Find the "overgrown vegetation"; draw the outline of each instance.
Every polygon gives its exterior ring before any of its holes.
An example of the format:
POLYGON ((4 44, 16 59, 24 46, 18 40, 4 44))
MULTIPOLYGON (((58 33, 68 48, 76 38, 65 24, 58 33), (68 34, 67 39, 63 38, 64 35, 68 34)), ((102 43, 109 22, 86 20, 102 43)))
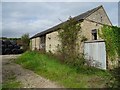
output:
POLYGON ((106 44, 107 59, 108 60, 113 61, 111 62, 117 61, 117 65, 118 63, 117 67, 115 66, 113 66, 113 69, 111 71, 112 76, 111 79, 112 82, 108 84, 109 87, 114 88, 120 88, 120 83, 119 85, 120 81, 120 27, 114 26, 110 26, 104 25, 102 28, 102 32, 100 33, 99 31, 99 36, 105 40, 106 44))
POLYGON ((104 25, 101 30, 103 31, 100 33, 99 34, 100 37, 105 40, 106 44, 106 50, 108 58, 109 59, 113 61, 114 60, 118 58, 116 57, 120 58, 120 28, 116 26, 112 26, 104 25))
POLYGON ((40 75, 53 81, 54 81, 60 85, 65 87, 68 88, 89 88, 87 87, 94 88, 107 87, 106 84, 107 83, 109 83, 110 75, 107 71, 102 70, 91 67, 83 66, 81 68, 77 69, 77 68, 60 62, 60 60, 58 60, 58 58, 53 55, 47 53, 42 53, 35 51, 27 51, 19 57, 15 62, 21 65, 25 68, 29 69, 40 75))
POLYGON ((23 51, 25 51, 29 49, 29 42, 30 44, 29 34, 25 34, 21 36, 22 44, 23 47, 23 51))
MULTIPOLYGON (((120 88, 120 65, 119 67, 112 69, 111 72, 112 77, 111 78, 111 82, 107 85, 111 88, 120 88)), ((119 64, 120 64, 120 63, 119 62, 119 64)))
POLYGON ((84 55, 79 53, 80 42, 79 43, 78 38, 81 38, 82 36, 82 41, 81 39, 82 43, 85 39, 86 40, 88 39, 86 38, 85 37, 81 35, 81 28, 80 23, 79 23, 74 19, 70 17, 68 21, 61 26, 61 30, 58 31, 59 35, 58 35, 60 39, 61 45, 59 48, 60 54, 64 62, 70 65, 71 65, 75 66, 79 68, 80 66, 84 65, 85 62, 84 55))

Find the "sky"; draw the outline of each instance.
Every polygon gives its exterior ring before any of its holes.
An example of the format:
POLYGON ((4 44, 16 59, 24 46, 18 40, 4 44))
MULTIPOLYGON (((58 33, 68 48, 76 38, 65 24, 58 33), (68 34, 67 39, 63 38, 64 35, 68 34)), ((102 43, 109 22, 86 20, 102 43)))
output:
MULTIPOLYGON (((2 36, 5 37, 15 37, 17 38, 22 36, 23 34, 28 33, 29 33, 30 37, 40 32, 48 29, 60 23, 62 22, 60 21, 65 21, 71 16, 73 17, 81 14, 100 5, 104 5, 103 6, 113 25, 118 26, 118 3, 116 2, 2 2, 2 22, 0 22, 1 25, 2 23, 2 36)), ((0 5, 1 7, 1 3, 0 5)), ((1 12, 0 14, 1 16, 1 12)))

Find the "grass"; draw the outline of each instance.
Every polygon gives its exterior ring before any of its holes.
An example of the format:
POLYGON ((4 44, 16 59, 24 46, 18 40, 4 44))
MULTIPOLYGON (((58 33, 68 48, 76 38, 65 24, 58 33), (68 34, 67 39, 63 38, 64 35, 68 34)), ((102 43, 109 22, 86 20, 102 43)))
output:
POLYGON ((26 52, 19 57, 16 61, 16 63, 20 64, 21 65, 25 68, 29 69, 40 75, 53 81, 54 81, 60 85, 65 87, 68 88, 90 88, 88 87, 93 88, 104 88, 106 87, 106 83, 110 82, 109 81, 110 75, 108 71, 106 71, 98 69, 85 66, 81 67, 78 71, 76 68, 76 67, 69 66, 60 62, 58 59, 52 56, 45 54, 33 51, 28 51, 26 52))
POLYGON ((20 88, 18 87, 22 84, 20 82, 12 80, 9 80, 5 82, 2 87, 3 89, 6 88, 20 88))
POLYGON ((2 85, 2 90, 6 89, 5 90, 8 88, 10 89, 11 88, 20 88, 21 84, 22 85, 18 80, 17 82, 16 77, 13 73, 8 75, 10 76, 8 78, 7 76, 2 85))

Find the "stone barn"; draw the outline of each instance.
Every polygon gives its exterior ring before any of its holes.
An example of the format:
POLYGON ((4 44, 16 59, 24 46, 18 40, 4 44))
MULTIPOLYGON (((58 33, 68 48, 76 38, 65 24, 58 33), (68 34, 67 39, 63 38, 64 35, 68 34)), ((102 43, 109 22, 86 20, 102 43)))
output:
MULTIPOLYGON (((102 39, 98 36, 98 29, 102 29, 101 28, 104 24, 108 25, 112 25, 112 24, 104 9, 102 5, 100 6, 99 6, 93 9, 79 15, 75 17, 72 17, 79 23, 81 23, 81 26, 82 34, 89 40, 87 41, 100 40, 102 39)), ((62 23, 61 23, 51 28, 49 28, 49 29, 42 32, 38 33, 32 37, 30 39, 30 44, 31 50, 45 50, 47 52, 52 51, 50 52, 55 53, 57 51, 57 47, 61 44, 60 43, 58 35, 58 30, 60 30, 61 25, 62 25, 66 22, 62 23)), ((83 46, 80 46, 81 49, 80 52, 83 52, 83 46)), ((78 44, 80 41, 81 40, 78 40, 78 44)))

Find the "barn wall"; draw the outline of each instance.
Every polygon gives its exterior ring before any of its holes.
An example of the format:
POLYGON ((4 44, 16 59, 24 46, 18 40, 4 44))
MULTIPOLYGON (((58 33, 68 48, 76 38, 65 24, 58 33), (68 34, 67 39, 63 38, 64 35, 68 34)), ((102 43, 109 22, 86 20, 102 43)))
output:
MULTIPOLYGON (((87 40, 93 40, 91 31, 95 29, 100 30, 103 25, 99 24, 96 25, 96 23, 85 20, 81 23, 82 36, 83 35, 87 38, 89 39, 87 40)), ((97 33, 98 38, 97 36, 98 41, 100 39, 101 39, 98 34, 98 31, 97 33)))
POLYGON ((104 9, 103 8, 102 6, 101 8, 96 11, 86 18, 87 19, 97 22, 109 25, 111 25, 111 23, 104 9))
MULTIPOLYGON (((46 34, 46 50, 47 52, 52 51, 54 54, 57 50, 57 46, 61 44, 60 43, 58 35, 58 31, 53 31, 55 32, 52 32, 48 34, 46 34)), ((93 29, 97 29, 97 30, 101 28, 103 25, 99 24, 98 23, 96 27, 96 23, 91 22, 86 20, 84 20, 81 24, 81 29, 82 33, 77 33, 80 35, 84 35, 88 40, 92 40, 92 36, 91 32, 93 29)), ((83 52, 84 44, 85 43, 81 43, 81 39, 79 37, 77 43, 78 43, 80 47, 76 47, 76 49, 80 51, 82 53, 83 52)), ((98 36, 98 40, 102 40, 98 35, 96 36, 98 36)))
POLYGON ((52 51, 50 52, 55 53, 57 51, 57 47, 59 47, 60 43, 58 35, 58 31, 54 31, 56 32, 52 32, 46 35, 46 52, 52 51))
POLYGON ((34 38, 32 39, 31 40, 31 50, 35 50, 35 38, 34 38))
MULTIPOLYGON (((104 10, 102 6, 101 8, 96 11, 87 17, 81 24, 81 28, 83 35, 84 35, 89 39, 87 40, 92 40, 92 36, 91 32, 93 29, 97 29, 98 30, 99 28, 100 30, 103 25, 102 24, 112 25, 111 24, 111 23, 108 17, 107 16, 107 15, 104 10)), ((98 41, 99 40, 102 38, 98 37, 98 41)))
MULTIPOLYGON (((104 25, 99 24, 95 25, 97 24, 95 22, 87 21, 89 20, 84 20, 81 24, 81 30, 82 32, 78 33, 78 35, 82 36, 81 35, 86 37, 88 40, 88 41, 93 40, 93 37, 91 31, 95 29, 97 30, 97 40, 103 40, 99 37, 98 32, 98 30, 101 30, 101 27, 104 25)), ((82 37, 78 37, 78 41, 77 41, 80 47, 76 49, 79 50, 80 53, 83 53, 84 43, 81 43, 81 38, 82 37)))
POLYGON ((39 50, 40 48, 40 37, 35 38, 36 40, 36 49, 39 50))

